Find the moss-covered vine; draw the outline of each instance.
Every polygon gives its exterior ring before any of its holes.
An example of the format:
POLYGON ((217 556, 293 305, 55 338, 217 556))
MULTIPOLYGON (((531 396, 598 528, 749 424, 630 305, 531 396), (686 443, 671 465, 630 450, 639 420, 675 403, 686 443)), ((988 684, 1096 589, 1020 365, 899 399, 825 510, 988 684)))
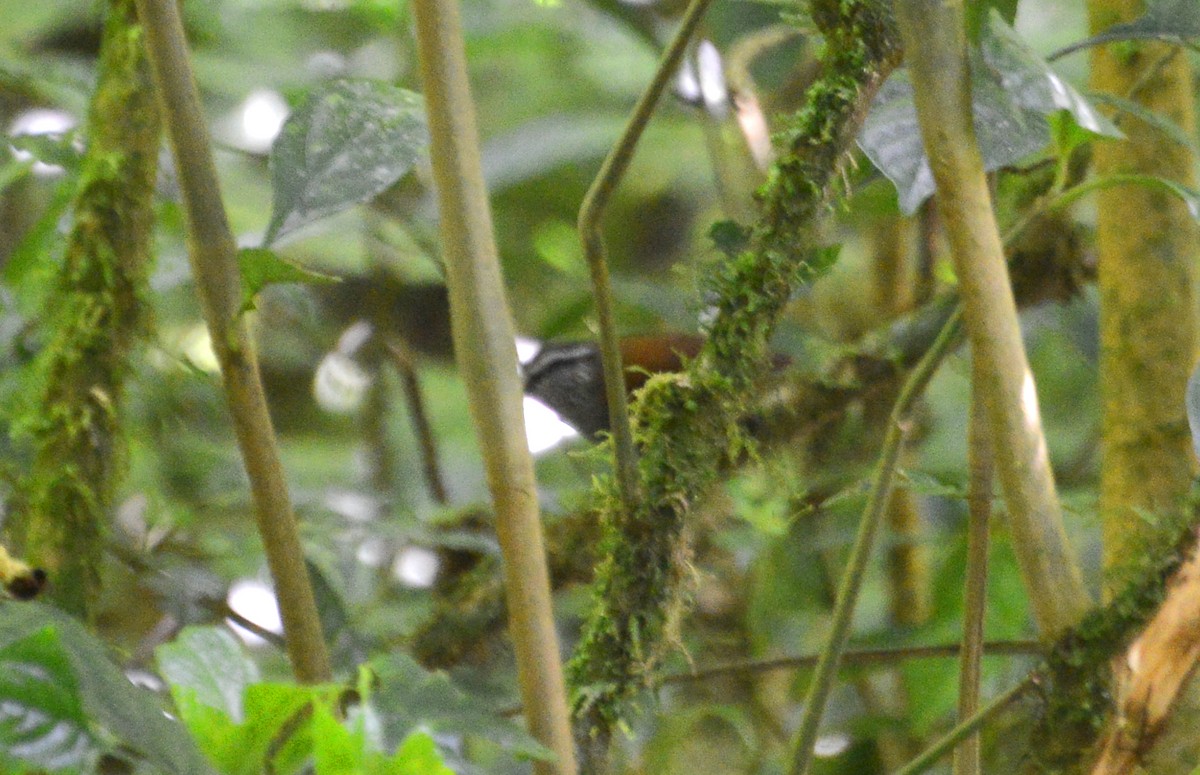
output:
POLYGON ((875 0, 837 0, 814 10, 813 16, 828 41, 823 73, 810 90, 806 105, 776 139, 779 157, 758 197, 762 215, 750 234, 749 248, 713 270, 706 292, 717 310, 702 351, 683 374, 651 378, 634 408, 635 437, 642 452, 638 469, 644 499, 633 512, 624 511, 611 481, 600 481, 596 495, 606 532, 597 577, 594 606, 569 669, 581 734, 603 739, 620 720, 623 704, 650 681, 650 672, 670 638, 680 610, 690 550, 682 529, 689 509, 714 484, 725 461, 744 452, 748 444, 737 422, 745 399, 766 367, 768 340, 785 305, 797 288, 823 270, 831 257, 815 258, 815 222, 831 201, 840 166, 876 88, 895 65, 900 53, 888 3, 875 0))
POLYGON ((1113 709, 1111 661, 1140 633, 1157 611, 1166 596, 1171 579, 1195 546, 1200 518, 1200 493, 1194 488, 1189 503, 1174 514, 1161 517, 1139 537, 1139 543, 1126 555, 1124 563, 1110 573, 1110 587, 1119 591, 1106 605, 1093 611, 1059 640, 1048 655, 1042 685, 1044 704, 1031 738, 1040 771, 1050 772, 1072 771, 1083 761, 1096 742, 1113 709))
POLYGON ((28 558, 50 572, 53 596, 67 609, 83 615, 96 590, 99 545, 106 513, 116 489, 123 458, 119 411, 130 350, 145 322, 144 298, 151 246, 152 208, 160 135, 158 110, 145 59, 141 32, 131 0, 112 0, 104 30, 97 86, 89 110, 86 147, 73 207, 74 220, 58 281, 47 297, 48 341, 34 362, 29 396, 18 424, 34 443, 33 464, 20 489, 16 529, 28 558))

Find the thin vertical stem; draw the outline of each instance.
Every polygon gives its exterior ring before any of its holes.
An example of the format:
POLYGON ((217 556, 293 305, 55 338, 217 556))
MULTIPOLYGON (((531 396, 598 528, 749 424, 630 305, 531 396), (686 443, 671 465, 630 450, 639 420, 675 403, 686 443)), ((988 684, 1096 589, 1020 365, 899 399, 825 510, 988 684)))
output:
POLYGON ((936 198, 958 274, 973 358, 981 363, 977 387, 983 394, 998 473, 1008 508, 1008 523, 1014 538, 1014 546, 1042 637, 1051 640, 1078 621, 1091 603, 1066 534, 1038 409, 1036 390, 1022 341, 1014 297, 972 120, 969 71, 961 0, 895 0, 896 15, 913 84, 916 109, 937 190, 936 198))
MULTIPOLYGON (((993 471, 986 416, 980 392, 975 388, 972 393, 968 434, 968 460, 969 474, 968 497, 968 541, 962 646, 960 657, 958 711, 959 721, 968 718, 979 709, 981 666, 984 649, 984 628, 986 605, 990 517, 993 486, 993 471)), ((954 775, 977 775, 981 772, 980 739, 977 732, 966 737, 954 753, 954 775)))
POLYGON ((611 434, 613 438, 618 489, 625 507, 630 510, 639 501, 635 451, 630 426, 623 368, 611 291, 606 251, 601 230, 601 222, 612 194, 625 173, 637 144, 667 83, 674 75, 690 40, 712 0, 691 0, 680 26, 665 52, 653 79, 639 100, 622 135, 610 152, 584 198, 578 217, 578 226, 584 254, 590 270, 600 332, 600 341, 611 434))
POLYGON ((508 617, 517 659, 518 677, 526 719, 533 736, 556 754, 556 760, 534 762, 534 771, 542 775, 574 775, 576 769, 542 533, 532 459, 527 446, 513 324, 504 291, 482 171, 474 106, 470 93, 459 10, 455 0, 413 0, 421 72, 429 120, 434 179, 438 197, 441 239, 449 294, 455 354, 466 387, 496 513, 496 527, 502 555, 508 617))
POLYGON ((191 67, 179 11, 174 0, 137 0, 138 14, 146 28, 146 45, 164 113, 184 203, 191 265, 216 356, 221 367, 227 401, 251 487, 257 523, 277 597, 292 668, 299 682, 326 682, 331 676, 329 660, 261 381, 258 365, 241 308, 241 287, 234 239, 226 218, 208 136, 191 67))
POLYGON ((808 772, 822 716, 843 652, 848 641, 853 614, 879 527, 886 512, 898 459, 903 447, 911 409, 944 357, 957 341, 962 314, 958 307, 944 325, 936 341, 908 377, 894 405, 869 495, 850 556, 840 582, 831 624, 829 640, 822 653, 810 685, 800 726, 793 741, 791 775, 804 775, 808 772))

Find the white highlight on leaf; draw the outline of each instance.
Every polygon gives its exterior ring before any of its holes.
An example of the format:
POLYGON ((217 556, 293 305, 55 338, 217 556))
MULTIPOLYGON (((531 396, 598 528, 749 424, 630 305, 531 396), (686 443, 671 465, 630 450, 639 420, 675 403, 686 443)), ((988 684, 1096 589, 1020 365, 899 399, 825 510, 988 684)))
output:
POLYGON ((414 588, 427 588, 432 585, 436 578, 440 562, 435 552, 423 547, 409 546, 401 550, 398 554, 393 565, 392 571, 395 578, 404 585, 414 588))
MULTIPOLYGON (((231 609, 246 619, 271 632, 282 633, 282 623, 275 595, 268 585, 257 579, 244 579, 234 583, 228 592, 227 601, 231 609)), ((264 642, 260 637, 233 623, 232 628, 242 641, 248 645, 259 645, 264 642)))
MULTIPOLYGON (((17 115, 12 122, 8 131, 9 136, 58 134, 69 131, 76 125, 75 117, 65 111, 47 108, 32 108, 17 115)), ((35 162, 30 171, 39 177, 57 176, 65 171, 60 165, 35 162)), ((12 153, 15 160, 22 162, 32 159, 32 154, 26 151, 13 148, 12 153)))
POLYGON ((239 110, 240 114, 241 133, 240 144, 251 152, 261 153, 268 151, 282 127, 289 113, 289 107, 281 95, 273 90, 259 89, 250 93, 242 103, 239 110))

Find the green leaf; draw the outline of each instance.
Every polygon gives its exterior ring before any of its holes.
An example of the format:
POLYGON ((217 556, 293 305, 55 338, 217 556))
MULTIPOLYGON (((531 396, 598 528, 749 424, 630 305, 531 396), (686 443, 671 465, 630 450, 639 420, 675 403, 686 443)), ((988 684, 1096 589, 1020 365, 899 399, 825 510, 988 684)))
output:
POLYGON ((401 740, 417 729, 438 733, 480 736, 523 758, 546 759, 554 755, 520 726, 499 716, 453 686, 446 675, 427 671, 407 655, 393 654, 372 662, 371 666, 380 680, 371 702, 382 720, 387 740, 401 740))
MULTIPOLYGON (((877 94, 859 137, 859 144, 870 159, 897 187, 901 211, 911 215, 936 189, 925 153, 917 120, 911 82, 906 70, 900 69, 892 75, 877 94)), ((981 63, 974 63, 971 70, 974 127, 986 170, 991 171, 1010 165, 1045 147, 1049 139, 1049 126, 1042 114, 1019 106, 981 63)))
POLYGON ((53 626, 61 651, 66 657, 73 672, 78 696, 91 727, 101 729, 121 744, 123 750, 132 751, 158 770, 175 775, 210 775, 212 771, 183 727, 164 715, 162 706, 152 693, 133 685, 111 660, 105 646, 76 621, 52 607, 35 602, 16 603, 0 602, 0 649, 53 626))
POLYGON ((254 299, 263 288, 270 284, 291 283, 326 284, 340 282, 339 278, 303 268, 282 258, 270 248, 243 248, 238 251, 237 258, 242 284, 242 311, 246 312, 254 308, 254 299))
POLYGON ((1126 185, 1138 185, 1161 190, 1177 197, 1184 203, 1193 219, 1200 220, 1200 192, 1192 189, 1177 182, 1156 176, 1137 174, 1114 174, 1090 179, 1064 192, 1047 205, 1047 209, 1063 209, 1089 193, 1100 189, 1126 185))
POLYGON ((222 711, 232 721, 240 723, 244 720, 243 695, 248 686, 261 680, 257 666, 244 652, 233 634, 223 627, 186 627, 173 642, 161 646, 155 650, 160 673, 170 686, 173 694, 185 689, 191 691, 191 701, 222 711))
MULTIPOLYGON (((13 250, 3 268, 3 280, 14 286, 19 286, 28 281, 52 277, 57 266, 52 259, 58 255, 58 248, 65 243, 65 238, 60 229, 60 223, 72 200, 76 181, 74 177, 68 176, 59 182, 50 200, 39 218, 27 231, 13 250)), ((32 306, 41 306, 35 301, 32 306)), ((49 279, 44 284, 49 285, 49 279)))
POLYGON ((29 134, 8 137, 8 143, 15 149, 26 152, 43 164, 59 166, 71 172, 77 172, 82 156, 82 151, 78 142, 78 132, 53 133, 29 134))
POLYGON ((0 164, 0 194, 2 194, 9 186, 25 177, 32 169, 35 162, 31 159, 18 159, 14 157, 10 157, 2 164, 0 164))
POLYGON ((708 236, 717 248, 728 258, 734 258, 748 247, 750 239, 750 229, 732 220, 721 220, 713 223, 709 230, 708 236))
POLYGON ((101 748, 89 729, 71 666, 54 627, 48 626, 0 649, 0 763, 21 764, 56 771, 67 769, 83 769, 93 763, 101 748))
POLYGON ((387 771, 396 775, 453 775, 453 771, 445 765, 437 749, 435 741, 428 734, 421 732, 414 732, 405 739, 390 762, 394 768, 387 771))
POLYGON ((335 686, 302 686, 291 684, 259 683, 246 687, 241 704, 245 722, 238 725, 223 711, 198 701, 196 690, 188 687, 171 688, 177 707, 205 754, 225 775, 256 775, 267 769, 267 758, 271 757, 272 767, 279 772, 292 772, 312 755, 313 738, 308 709, 314 702, 332 703, 341 689, 335 686))
POLYGON ((1014 23, 1018 4, 1017 0, 976 0, 975 2, 965 3, 964 8, 968 38, 972 42, 978 41, 992 13, 997 13, 1010 25, 1014 23))
POLYGON ((1181 43, 1200 38, 1200 4, 1193 0, 1161 0, 1150 5, 1143 16, 1129 23, 1113 25, 1103 32, 1056 51, 1048 59, 1052 61, 1084 48, 1116 41, 1145 39, 1181 43))
POLYGON ((270 158, 273 194, 273 212, 263 245, 268 246, 280 237, 314 221, 367 200, 389 187, 412 168, 429 143, 421 96, 376 80, 335 80, 320 87, 288 118, 275 142, 270 158))
POLYGON ((1101 104, 1112 106, 1159 130, 1168 138, 1178 144, 1190 148, 1196 148, 1191 136, 1176 123, 1164 115, 1149 109, 1135 101, 1114 95, 1098 92, 1090 92, 1086 95, 1091 101, 1101 104))
POLYGON ((1050 115, 1062 110, 1067 111, 1080 127, 1100 135, 1117 138, 1125 137, 1111 120, 1096 111, 1088 101, 1068 83, 1054 72, 1045 61, 1028 46, 994 10, 980 42, 982 58, 1005 91, 1010 95, 1017 105, 1044 115, 1050 115))

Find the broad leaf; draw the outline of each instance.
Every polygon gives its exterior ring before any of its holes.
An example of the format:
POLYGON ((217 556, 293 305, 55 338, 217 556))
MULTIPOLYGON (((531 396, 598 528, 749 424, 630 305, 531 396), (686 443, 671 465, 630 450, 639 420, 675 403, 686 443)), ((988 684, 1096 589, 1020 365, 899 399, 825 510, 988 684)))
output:
POLYGON ((1018 4, 1017 0, 976 0, 976 2, 964 3, 964 10, 969 41, 977 42, 986 27, 987 23, 993 12, 998 13, 1002 19, 1011 25, 1015 19, 1018 4))
MULTIPOLYGON (((995 11, 984 32, 979 55, 971 57, 971 80, 973 123, 986 170, 990 172, 1015 163, 1047 146, 1051 137, 1048 117, 1064 111, 1081 127, 1099 135, 1118 137, 1122 136, 1113 123, 1098 112, 1020 39, 995 11)), ((858 141, 870 159, 897 187, 901 211, 910 215, 936 188, 921 139, 908 72, 900 69, 890 77, 874 100, 858 141)))
POLYGON ((0 649, 51 627, 55 630, 59 651, 65 655, 73 674, 79 700, 91 727, 102 729, 126 749, 144 758, 147 763, 163 772, 179 775, 208 775, 212 772, 184 728, 163 714, 161 705, 153 694, 132 684, 111 660, 105 646, 73 619, 51 607, 34 602, 18 603, 0 603, 0 649))
POLYGON ((453 686, 445 674, 427 671, 406 655, 394 654, 371 663, 380 683, 372 695, 372 703, 382 720, 387 739, 398 742, 419 729, 435 734, 440 733, 481 736, 521 757, 543 759, 554 755, 535 740, 520 726, 499 716, 453 686))
POLYGON ((1180 145, 1191 148, 1195 147, 1192 137, 1176 123, 1161 113, 1149 109, 1135 101, 1114 95, 1100 92, 1089 92, 1086 97, 1093 102, 1114 107, 1159 130, 1168 138, 1180 145))
POLYGON ((1124 136, 1109 119, 1096 111, 1084 97, 1049 67, 997 13, 993 12, 980 44, 983 59, 1004 89, 1020 107, 1046 115, 1062 110, 1068 111, 1079 126, 1097 134, 1117 138, 1124 136))
POLYGON ((1047 58, 1052 61, 1084 48, 1117 41, 1147 39, 1180 43, 1200 38, 1200 4, 1193 0, 1161 0, 1151 4, 1143 16, 1131 22, 1113 25, 1103 32, 1061 49, 1047 58))
POLYGON ((247 687, 261 680, 257 666, 244 652, 232 633, 222 627, 188 627, 172 642, 158 647, 155 652, 160 673, 170 686, 173 694, 186 689, 192 693, 192 700, 208 707, 222 711, 232 721, 240 723, 244 720, 243 695, 247 687))
POLYGON ((24 638, 11 642, 0 650, 0 763, 9 763, 4 771, 32 766, 49 770, 84 769, 93 764, 100 750, 100 746, 89 729, 70 662, 53 627, 48 626, 24 638))
POLYGON ((274 144, 270 159, 273 193, 273 212, 263 245, 270 245, 284 234, 370 198, 386 189, 411 169, 429 143, 423 104, 419 95, 381 82, 362 80, 336 80, 319 88, 288 118, 274 144))
MULTIPOLYGON (((870 159, 897 187, 901 211, 912 214, 935 190, 934 180, 924 150, 916 114, 912 87, 907 71, 902 69, 892 75, 877 94, 859 137, 859 144, 870 159)), ((978 64, 972 67, 972 87, 974 126, 986 170, 991 171, 1010 165, 1045 147, 1049 137, 1049 127, 1044 117, 1037 112, 1021 108, 986 72, 986 68, 978 64)))
POLYGON ((254 299, 261 290, 270 284, 293 283, 324 284, 339 282, 339 278, 303 268, 282 258, 270 248, 243 248, 238 251, 237 258, 242 284, 242 311, 247 311, 254 308, 254 299))

